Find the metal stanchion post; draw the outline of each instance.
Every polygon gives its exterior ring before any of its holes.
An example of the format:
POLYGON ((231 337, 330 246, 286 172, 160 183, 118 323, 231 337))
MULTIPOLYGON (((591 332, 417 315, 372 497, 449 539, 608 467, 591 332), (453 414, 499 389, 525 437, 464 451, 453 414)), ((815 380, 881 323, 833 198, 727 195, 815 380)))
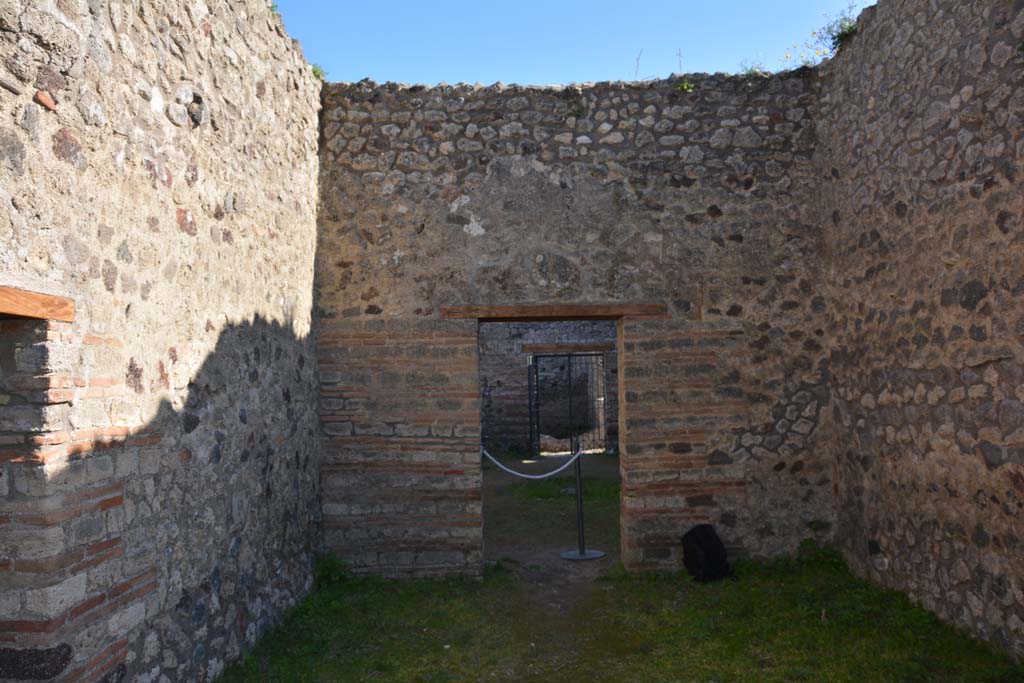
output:
MULTIPOLYGON (((583 498, 582 457, 578 457, 575 463, 577 524, 578 540, 578 549, 563 552, 559 555, 564 559, 577 561, 582 560, 598 559, 606 555, 605 551, 595 550, 587 550, 585 545, 583 498)), ((570 425, 574 424, 572 418, 572 395, 574 389, 572 379, 572 358, 568 356, 569 400, 570 425)), ((582 447, 579 441, 578 435, 573 435, 570 442, 574 446, 573 452, 577 454, 582 447)))

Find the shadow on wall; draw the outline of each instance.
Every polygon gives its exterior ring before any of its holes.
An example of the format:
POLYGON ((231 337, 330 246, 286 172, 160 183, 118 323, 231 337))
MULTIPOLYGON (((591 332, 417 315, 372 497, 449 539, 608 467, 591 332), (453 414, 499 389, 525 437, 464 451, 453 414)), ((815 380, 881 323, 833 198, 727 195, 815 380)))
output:
MULTIPOLYGON (((22 435, 37 431, 43 423, 44 395, 48 380, 38 378, 46 372, 49 356, 46 344, 47 321, 0 316, 0 435, 18 434, 22 435)), ((5 462, 22 454, 22 445, 12 436, 1 436, 0 440, 1 462, 5 462)), ((0 495, 7 497, 10 483, 6 469, 0 469, 0 495)))
MULTIPOLYGON (((121 401, 144 400, 145 390, 170 391, 171 366, 158 361, 153 369, 128 362, 120 397, 97 397, 92 388, 72 380, 67 394, 31 387, 43 372, 50 387, 63 381, 46 358, 85 348, 67 324, 18 322, 26 332, 19 343, 3 334, 0 385, 0 438, 18 442, 0 461, 0 642, 0 680, 75 679, 119 681, 144 671, 155 680, 163 673, 173 680, 208 680, 256 639, 311 587, 314 556, 320 549, 319 459, 316 362, 311 337, 296 337, 290 325, 259 319, 227 326, 189 384, 183 401, 162 401, 154 418, 144 425, 76 429, 82 420, 121 401)), ((178 352, 170 347, 166 363, 178 363, 178 352)))

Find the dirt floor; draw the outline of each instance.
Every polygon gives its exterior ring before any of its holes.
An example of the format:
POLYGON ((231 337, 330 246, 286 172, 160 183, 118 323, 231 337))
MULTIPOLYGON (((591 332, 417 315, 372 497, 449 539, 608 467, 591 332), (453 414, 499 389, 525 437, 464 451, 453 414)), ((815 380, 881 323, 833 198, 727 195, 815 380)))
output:
MULTIPOLYGON (((604 558, 576 562, 560 558, 561 552, 578 548, 574 467, 545 481, 522 479, 506 473, 489 462, 484 466, 483 483, 485 560, 489 566, 499 566, 516 576, 521 598, 532 617, 516 627, 518 639, 530 641, 533 658, 525 660, 515 675, 520 681, 562 680, 561 675, 580 671, 580 660, 595 647, 610 655, 623 654, 636 643, 617 632, 600 628, 606 606, 601 594, 609 589, 598 580, 618 565, 620 557, 619 498, 619 460, 615 454, 583 454, 582 457, 585 547, 605 551, 604 558)), ((533 475, 555 470, 570 459, 569 454, 543 455, 535 461, 501 457, 503 465, 533 475)))

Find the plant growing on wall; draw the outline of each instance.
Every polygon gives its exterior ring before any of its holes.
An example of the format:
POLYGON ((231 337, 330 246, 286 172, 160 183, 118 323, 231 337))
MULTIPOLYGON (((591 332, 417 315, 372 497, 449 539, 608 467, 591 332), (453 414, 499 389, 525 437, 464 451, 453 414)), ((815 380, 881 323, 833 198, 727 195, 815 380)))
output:
POLYGON ((851 0, 850 4, 836 16, 826 16, 827 21, 823 27, 812 33, 810 38, 802 44, 794 44, 782 59, 784 66, 792 66, 795 61, 802 66, 813 66, 833 57, 842 49, 857 32, 856 18, 860 10, 872 3, 861 1, 851 0))
POLYGON ((740 64, 738 74, 745 77, 763 76, 770 75, 771 71, 760 61, 744 60, 740 64))

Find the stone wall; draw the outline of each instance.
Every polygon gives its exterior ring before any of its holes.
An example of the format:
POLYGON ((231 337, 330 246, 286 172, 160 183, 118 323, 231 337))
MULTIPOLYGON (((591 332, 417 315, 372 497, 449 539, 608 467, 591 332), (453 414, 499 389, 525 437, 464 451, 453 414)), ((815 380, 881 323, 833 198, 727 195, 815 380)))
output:
MULTIPOLYGON (((592 349, 602 354, 604 361, 604 417, 607 449, 617 449, 618 430, 617 417, 617 364, 615 346, 617 334, 615 321, 573 321, 549 323, 485 323, 480 326, 479 335, 481 415, 482 435, 485 443, 502 450, 514 449, 523 454, 530 452, 528 357, 540 346, 547 353, 592 349)), ((567 411, 556 409, 547 412, 548 422, 568 417, 567 411)))
POLYGON ((1024 2, 883 0, 861 16, 858 34, 823 71, 819 147, 829 262, 827 283, 834 308, 829 325, 836 433, 831 441, 839 470, 838 541, 851 565, 875 581, 904 591, 941 616, 1024 655, 1024 303, 1024 54, 1024 2))
POLYGON ((312 559, 319 546, 319 487, 315 360, 310 333, 316 200, 318 81, 263 0, 130 2, 1 0, 0 10, 0 175, 0 284, 68 296, 78 305, 74 323, 3 321, 0 365, 0 680, 206 681, 310 587, 312 559))
MULTIPOLYGON (((760 556, 790 551, 806 536, 829 537, 832 519, 832 469, 816 445, 820 408, 828 399, 824 346, 826 300, 816 288, 823 242, 814 200, 813 71, 804 70, 767 77, 694 76, 650 83, 551 88, 334 84, 324 87, 317 314, 327 327, 352 335, 372 323, 381 344, 430 344, 434 354, 455 353, 428 337, 456 323, 440 319, 441 306, 458 304, 657 303, 669 307, 666 321, 625 321, 619 345, 619 432, 623 481, 623 558, 630 569, 674 568, 680 564, 679 535, 693 522, 713 520, 734 550, 760 556)), ((456 381, 457 391, 444 393, 460 443, 451 443, 451 417, 440 415, 421 437, 409 431, 408 415, 436 413, 440 400, 426 394, 395 419, 336 422, 324 458, 387 462, 373 505, 397 515, 378 522, 361 510, 335 520, 345 534, 411 540, 402 567, 380 559, 377 571, 416 572, 417 553, 465 539, 464 526, 446 525, 417 497, 431 475, 440 488, 450 467, 475 486, 479 477, 477 389, 456 381), (360 445, 372 436, 385 450, 360 445)), ((343 400, 384 402, 394 393, 392 381, 409 382, 416 365, 350 360, 322 377, 323 388, 343 400), (359 371, 359 386, 345 387, 345 377, 359 371)), ((428 364, 430 388, 444 388, 448 379, 443 366, 428 364)), ((320 340, 321 358, 345 353, 340 338, 320 340)), ((461 510, 460 525, 478 519, 478 498, 461 510)), ((344 497, 325 493, 325 507, 346 510, 344 497)), ((349 474, 347 488, 357 487, 364 475, 349 474)), ((353 552, 328 540, 350 562, 353 552)), ((336 419, 325 405, 325 422, 336 419)))

